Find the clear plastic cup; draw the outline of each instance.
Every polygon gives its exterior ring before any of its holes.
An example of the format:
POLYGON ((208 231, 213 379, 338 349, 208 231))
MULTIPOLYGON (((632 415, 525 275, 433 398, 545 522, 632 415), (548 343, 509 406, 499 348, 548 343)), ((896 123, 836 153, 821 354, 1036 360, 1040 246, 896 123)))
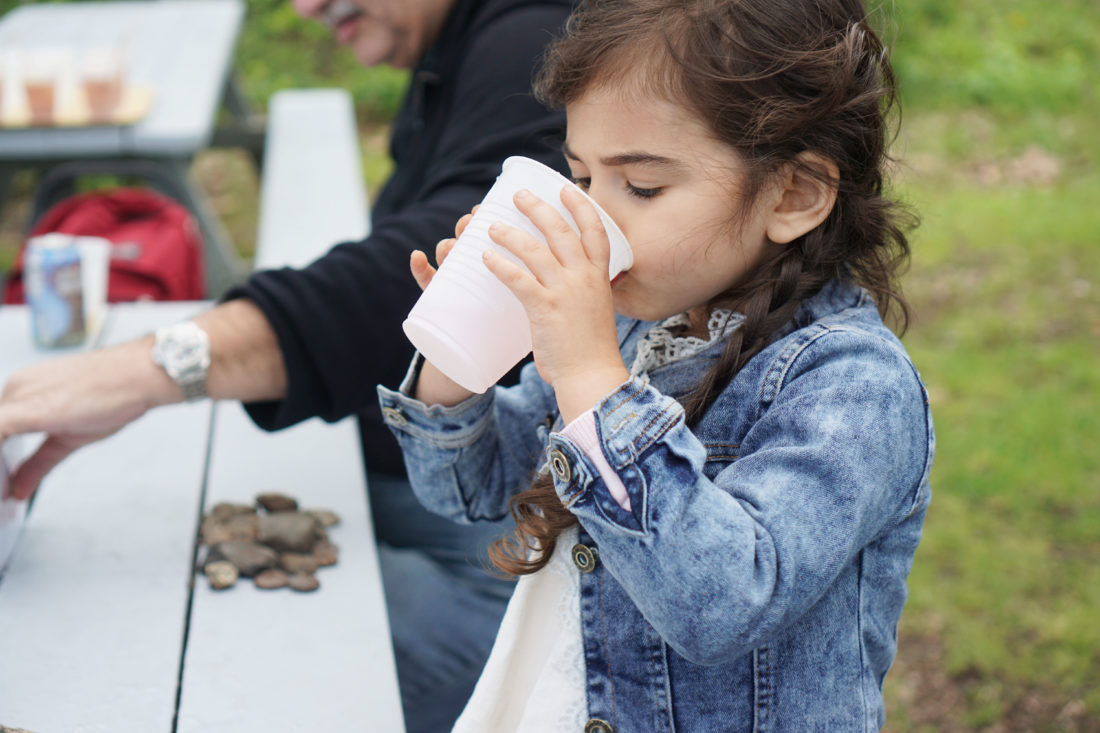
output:
MULTIPOLYGON (((543 235, 513 204, 514 193, 525 188, 560 212, 575 231, 580 231, 571 215, 560 199, 561 188, 571 186, 588 197, 570 181, 549 167, 528 158, 510 157, 504 161, 501 173, 442 265, 403 323, 406 336, 422 354, 454 382, 476 393, 485 392, 532 350, 529 321, 520 301, 483 265, 482 252, 491 249, 521 265, 518 259, 490 239, 488 229, 492 223, 500 221, 523 230, 545 242, 543 235)), ((609 280, 633 265, 633 256, 629 245, 616 223, 589 197, 599 214, 610 241, 609 280)))
POLYGON ((114 120, 122 96, 124 71, 124 64, 122 47, 113 45, 100 45, 87 48, 82 55, 80 71, 83 88, 88 105, 91 122, 96 123, 106 123, 114 120))
POLYGON ((27 50, 24 56, 22 67, 22 76, 32 124, 40 125, 53 124, 56 118, 58 94, 71 65, 71 54, 63 48, 47 47, 32 47, 27 50))

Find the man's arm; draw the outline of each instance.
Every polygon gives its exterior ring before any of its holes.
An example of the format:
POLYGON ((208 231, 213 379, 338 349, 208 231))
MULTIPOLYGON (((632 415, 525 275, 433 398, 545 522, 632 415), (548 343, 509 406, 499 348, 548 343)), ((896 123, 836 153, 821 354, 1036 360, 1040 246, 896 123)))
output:
MULTIPOLYGON (((113 347, 52 360, 20 370, 9 379, 0 398, 0 441, 19 433, 42 432, 48 434, 43 445, 18 468, 12 480, 14 494, 20 498, 28 497, 52 468, 78 448, 111 435, 153 407, 183 401, 182 391, 151 358, 153 339, 151 335, 113 347)), ((285 393, 286 377, 274 334, 258 307, 246 300, 238 300, 215 307, 193 319, 211 336, 211 363, 207 379, 207 392, 216 399, 256 400, 278 399, 285 393)))

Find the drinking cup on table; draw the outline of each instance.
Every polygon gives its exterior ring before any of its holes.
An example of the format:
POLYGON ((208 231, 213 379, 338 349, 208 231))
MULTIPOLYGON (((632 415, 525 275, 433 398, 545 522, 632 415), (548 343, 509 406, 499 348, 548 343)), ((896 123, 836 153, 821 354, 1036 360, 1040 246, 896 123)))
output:
POLYGON ((40 125, 54 123, 56 113, 58 92, 70 61, 69 55, 64 49, 51 47, 39 47, 26 50, 22 69, 22 73, 32 124, 40 125))
POLYGON ((81 262, 82 305, 86 333, 93 338, 97 336, 105 321, 110 267, 113 246, 110 240, 101 237, 85 236, 76 236, 72 239, 80 254, 81 262))
MULTIPOLYGON (((490 239, 488 229, 492 223, 500 221, 525 231, 545 243, 545 238, 533 223, 513 205, 513 196, 519 189, 526 189, 555 208, 575 230, 579 228, 560 198, 561 188, 574 184, 549 167, 528 158, 510 157, 504 161, 501 173, 403 324, 404 331, 414 346, 450 379, 467 389, 479 393, 486 391, 532 350, 530 324, 520 301, 485 266, 481 254, 489 248, 522 266, 518 259, 490 239)), ((633 255, 628 243, 616 223, 590 198, 599 215, 610 241, 609 280, 633 265, 633 255)))
POLYGON ((104 238, 76 236, 60 233, 50 233, 29 238, 26 256, 26 295, 32 318, 35 341, 40 346, 48 348, 78 345, 97 334, 104 321, 111 248, 111 243, 104 238))
POLYGON ((122 48, 116 45, 102 45, 88 48, 83 54, 81 66, 81 78, 92 122, 97 123, 111 122, 115 119, 116 111, 121 100, 124 83, 124 64, 122 48))

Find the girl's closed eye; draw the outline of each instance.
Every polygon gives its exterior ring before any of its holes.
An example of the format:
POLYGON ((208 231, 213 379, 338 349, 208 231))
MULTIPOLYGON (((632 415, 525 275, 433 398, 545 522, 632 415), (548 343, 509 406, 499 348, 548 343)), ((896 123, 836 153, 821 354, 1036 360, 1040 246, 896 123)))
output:
MULTIPOLYGON (((663 187, 644 187, 635 185, 629 182, 625 182, 625 188, 628 194, 635 197, 645 199, 649 199, 658 195, 663 191, 663 187)), ((573 182, 584 191, 588 191, 591 184, 591 177, 573 177, 573 182)))
POLYGON ((627 192, 632 196, 643 199, 650 199, 655 197, 663 191, 663 187, 640 187, 628 182, 626 185, 627 192))

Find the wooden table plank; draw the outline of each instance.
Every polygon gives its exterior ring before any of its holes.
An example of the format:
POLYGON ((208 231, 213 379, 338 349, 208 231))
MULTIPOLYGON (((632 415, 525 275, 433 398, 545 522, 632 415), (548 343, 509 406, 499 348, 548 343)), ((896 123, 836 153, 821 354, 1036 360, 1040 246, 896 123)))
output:
MULTIPOLYGON (((97 731, 151 733, 172 731, 193 546, 205 464, 211 405, 203 403, 159 409, 104 441, 74 454, 45 479, 27 522, 22 541, 0 587, 0 722, 43 733, 79 733, 97 731)), ((134 308, 113 318, 107 327, 123 335, 147 330, 163 318, 162 311, 134 308)))
POLYGON ((403 724, 356 428, 350 420, 332 426, 315 419, 272 435, 256 428, 238 404, 221 403, 217 406, 206 502, 207 508, 220 501, 250 503, 258 492, 279 491, 296 496, 304 507, 328 508, 340 514, 342 523, 330 529, 330 538, 341 548, 338 565, 319 570, 320 590, 302 595, 288 588, 262 592, 246 580, 227 591, 212 591, 204 579, 196 583, 185 663, 179 721, 179 733, 269 731, 294 732, 402 731, 403 724))

